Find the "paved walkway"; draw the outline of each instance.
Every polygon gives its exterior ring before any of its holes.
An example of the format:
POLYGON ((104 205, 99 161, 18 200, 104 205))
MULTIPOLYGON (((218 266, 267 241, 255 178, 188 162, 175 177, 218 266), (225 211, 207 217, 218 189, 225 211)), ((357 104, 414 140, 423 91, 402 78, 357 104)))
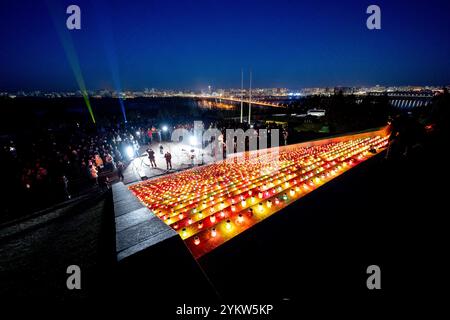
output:
POLYGON ((159 144, 154 144, 150 146, 155 152, 155 161, 157 165, 157 168, 152 168, 149 160, 146 151, 149 146, 142 146, 139 151, 141 156, 132 160, 124 172, 124 184, 134 183, 143 180, 140 178, 144 176, 149 179, 158 176, 181 170, 187 169, 193 167, 191 157, 193 154, 196 160, 196 165, 202 163, 202 153, 203 155, 203 163, 207 163, 212 160, 209 149, 203 151, 199 148, 181 143, 167 142, 162 143, 164 149, 163 154, 160 153, 159 144), (168 150, 172 156, 172 170, 167 170, 166 162, 164 156, 164 155, 168 150))

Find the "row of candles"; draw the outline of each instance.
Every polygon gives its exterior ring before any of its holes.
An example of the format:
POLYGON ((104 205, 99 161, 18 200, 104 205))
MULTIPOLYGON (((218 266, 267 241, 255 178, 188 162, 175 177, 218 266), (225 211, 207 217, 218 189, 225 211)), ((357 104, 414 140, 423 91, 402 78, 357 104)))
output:
POLYGON ((288 146, 275 150, 271 149, 242 158, 226 160, 209 165, 177 173, 131 186, 130 188, 140 200, 160 218, 178 232, 196 258, 203 255, 303 196, 376 153, 387 145, 387 139, 381 135, 308 147, 288 146))

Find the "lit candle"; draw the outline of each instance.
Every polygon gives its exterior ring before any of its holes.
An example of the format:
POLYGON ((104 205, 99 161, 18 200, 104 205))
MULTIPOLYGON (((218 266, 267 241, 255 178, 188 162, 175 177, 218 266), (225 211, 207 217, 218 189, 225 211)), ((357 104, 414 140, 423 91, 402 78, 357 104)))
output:
POLYGON ((262 213, 264 210, 263 205, 264 204, 260 203, 258 205, 258 212, 262 213))

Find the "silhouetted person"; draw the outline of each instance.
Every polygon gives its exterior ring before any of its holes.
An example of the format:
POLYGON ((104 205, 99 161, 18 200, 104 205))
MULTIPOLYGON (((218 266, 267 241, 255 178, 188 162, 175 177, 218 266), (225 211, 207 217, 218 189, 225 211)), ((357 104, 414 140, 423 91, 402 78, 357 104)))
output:
POLYGON ((65 196, 67 199, 71 199, 71 196, 69 192, 69 182, 68 178, 64 175, 63 174, 62 179, 64 188, 64 192, 65 196))
POLYGON ((103 187, 107 190, 109 190, 111 186, 110 180, 108 176, 106 176, 103 182, 103 187))
POLYGON ((387 159, 402 155, 407 156, 418 137, 419 127, 420 127, 413 117, 400 114, 395 117, 390 125, 391 132, 389 138, 389 145, 386 156, 387 159))
POLYGON ((167 151, 165 155, 164 156, 166 161, 167 169, 167 170, 172 169, 171 158, 172 157, 170 153, 170 152, 167 151))
POLYGON ((120 160, 117 165, 117 172, 119 180, 119 181, 123 181, 124 179, 123 171, 124 169, 124 165, 120 160))
POLYGON ((148 149, 147 151, 149 160, 150 160, 151 167, 155 167, 156 168, 157 166, 155 160, 155 153, 152 149, 148 149))
POLYGON ((287 145, 288 133, 288 131, 287 130, 283 130, 283 135, 284 145, 287 145))
POLYGON ((89 168, 91 180, 92 180, 94 184, 98 186, 98 172, 97 168, 94 165, 90 165, 89 168))
POLYGON ((410 114, 405 118, 403 141, 403 155, 406 156, 410 155, 411 152, 415 145, 419 143, 423 134, 423 128, 417 120, 417 119, 410 114))

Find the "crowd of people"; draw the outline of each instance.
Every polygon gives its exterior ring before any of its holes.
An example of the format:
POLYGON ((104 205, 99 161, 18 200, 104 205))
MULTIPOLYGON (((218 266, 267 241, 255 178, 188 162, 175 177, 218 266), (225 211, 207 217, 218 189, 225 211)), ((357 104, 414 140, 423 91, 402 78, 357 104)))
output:
MULTIPOLYGON (((172 130, 182 128, 192 133, 194 129, 194 121, 181 121, 169 127, 165 125, 140 121, 110 125, 99 125, 94 128, 86 128, 79 124, 64 125, 54 128, 46 128, 38 132, 28 133, 21 136, 12 136, 5 140, 1 141, 1 159, 3 168, 8 168, 7 178, 12 184, 12 192, 18 193, 35 203, 44 205, 71 198, 75 195, 99 188, 109 188, 112 182, 124 179, 124 171, 130 159, 139 155, 140 148, 151 146, 156 150, 162 147, 161 141, 169 141, 172 130)), ((222 121, 206 122, 204 128, 214 127, 220 130, 225 134, 225 129, 249 129, 248 125, 231 120, 220 120, 222 121)), ((172 170, 172 154, 159 150, 166 161, 167 170, 172 170)), ((156 167, 154 152, 146 149, 152 167, 156 167)), ((269 125, 255 124, 255 129, 264 128, 278 128, 278 125, 269 125)))
POLYGON ((155 142, 160 142, 162 138, 161 131, 151 124, 145 126, 137 123, 135 124, 123 124, 112 126, 100 126, 94 129, 87 129, 77 124, 58 127, 21 135, 10 136, 0 142, 1 164, 3 168, 8 168, 7 177, 13 192, 18 193, 34 202, 50 203, 56 200, 69 199, 75 194, 92 189, 92 187, 108 188, 113 179, 124 179, 123 173, 128 160, 136 155, 140 147, 155 142))

